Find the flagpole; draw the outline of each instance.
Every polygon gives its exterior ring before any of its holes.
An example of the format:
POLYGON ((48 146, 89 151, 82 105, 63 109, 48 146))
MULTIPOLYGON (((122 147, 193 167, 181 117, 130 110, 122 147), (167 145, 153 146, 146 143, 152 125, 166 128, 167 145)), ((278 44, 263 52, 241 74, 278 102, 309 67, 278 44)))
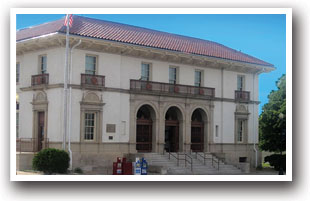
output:
POLYGON ((67 13, 66 18, 66 42, 65 59, 64 77, 64 117, 63 122, 64 120, 63 135, 63 147, 62 145, 63 150, 66 150, 66 143, 67 127, 67 94, 68 70, 68 63, 69 45, 69 16, 67 13))

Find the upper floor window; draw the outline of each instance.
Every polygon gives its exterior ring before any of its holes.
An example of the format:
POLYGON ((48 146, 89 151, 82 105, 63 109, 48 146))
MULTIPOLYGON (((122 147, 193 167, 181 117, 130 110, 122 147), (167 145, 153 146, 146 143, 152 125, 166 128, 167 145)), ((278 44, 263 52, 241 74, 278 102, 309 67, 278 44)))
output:
POLYGON ((42 74, 46 74, 47 72, 47 56, 45 55, 40 55, 39 58, 39 73, 42 74))
POLYGON ((169 83, 172 84, 177 84, 177 68, 175 67, 169 67, 169 83))
POLYGON ((86 55, 85 60, 85 72, 86 74, 95 75, 96 73, 97 60, 97 56, 86 55))
POLYGON ((202 71, 198 70, 195 70, 195 84, 194 85, 198 87, 201 87, 202 81, 202 71))
POLYGON ((144 63, 142 63, 141 68, 141 80, 146 81, 150 81, 150 64, 144 63))
POLYGON ((20 79, 20 63, 16 63, 16 83, 19 83, 20 79))
POLYGON ((244 86, 245 78, 243 75, 238 75, 237 78, 237 90, 239 91, 243 91, 244 90, 244 86))

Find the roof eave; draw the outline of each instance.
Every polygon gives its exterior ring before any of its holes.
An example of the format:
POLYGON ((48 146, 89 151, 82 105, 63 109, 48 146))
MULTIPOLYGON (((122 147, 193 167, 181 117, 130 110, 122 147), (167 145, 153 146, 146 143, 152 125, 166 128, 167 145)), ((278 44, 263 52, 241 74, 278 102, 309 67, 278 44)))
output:
MULTIPOLYGON (((218 57, 202 55, 190 53, 183 52, 172 50, 159 48, 140 45, 129 43, 122 42, 111 40, 86 36, 77 35, 71 34, 72 39, 73 38, 83 38, 89 40, 94 40, 100 42, 108 42, 112 44, 116 44, 127 45, 133 47, 137 47, 142 48, 147 50, 166 51, 170 53, 174 53, 180 55, 189 57, 193 57, 203 59, 207 59, 213 62, 218 63, 225 63, 230 65, 245 66, 249 68, 257 69, 257 72, 263 71, 264 72, 270 72, 276 69, 273 65, 271 66, 259 64, 245 62, 241 61, 222 58, 218 57)), ((47 38, 49 37, 53 37, 57 35, 61 36, 65 36, 65 33, 57 31, 57 32, 47 34, 39 36, 16 41, 17 44, 26 43, 34 40, 47 38)))

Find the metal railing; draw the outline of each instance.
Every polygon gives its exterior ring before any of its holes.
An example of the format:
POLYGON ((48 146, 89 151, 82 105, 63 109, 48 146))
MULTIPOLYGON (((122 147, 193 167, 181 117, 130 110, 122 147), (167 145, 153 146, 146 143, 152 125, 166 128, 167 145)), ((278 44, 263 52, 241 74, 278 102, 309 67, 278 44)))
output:
POLYGON ((40 150, 45 148, 49 148, 49 139, 47 138, 42 139, 40 143, 40 145, 37 138, 17 138, 16 141, 16 152, 35 152, 40 151, 40 150))
POLYGON ((219 158, 215 156, 215 155, 211 153, 207 153, 203 152, 204 153, 194 152, 195 154, 195 158, 198 159, 198 157, 202 158, 203 160, 203 164, 206 165, 206 161, 207 159, 211 160, 211 162, 212 166, 218 170, 220 169, 220 161, 224 161, 224 159, 223 158, 219 158), (210 156, 211 154, 211 158, 210 156))
POLYGON ((41 85, 47 85, 49 82, 49 74, 39 74, 37 75, 32 75, 31 80, 31 84, 32 86, 41 85))
POLYGON ((240 101, 249 101, 250 99, 250 92, 248 91, 240 91, 236 90, 235 93, 235 100, 240 101))
POLYGON ((83 74, 81 74, 81 85, 84 87, 90 86, 91 88, 91 86, 100 87, 105 87, 105 76, 99 75, 83 74))
POLYGON ((205 152, 201 153, 197 152, 194 152, 197 160, 198 158, 198 156, 203 159, 203 164, 206 165, 206 159, 212 159, 210 157, 206 157, 208 156, 205 152))
POLYGON ((136 80, 131 79, 130 82, 130 89, 136 91, 148 91, 162 93, 172 94, 191 95, 195 95, 204 96, 210 98, 214 98, 215 96, 215 88, 201 87, 186 85, 174 84, 150 81, 136 80))
POLYGON ((217 170, 219 170, 220 166, 220 160, 212 154, 212 165, 215 169, 217 164, 217 170))
POLYGON ((171 159, 171 156, 175 158, 177 161, 177 166, 181 165, 180 164, 180 161, 184 161, 185 168, 186 166, 187 168, 187 164, 189 163, 191 168, 191 171, 193 171, 193 162, 192 158, 189 154, 185 153, 183 153, 177 152, 175 156, 172 152, 168 152, 169 160, 171 159), (185 156, 183 157, 180 156, 185 156))

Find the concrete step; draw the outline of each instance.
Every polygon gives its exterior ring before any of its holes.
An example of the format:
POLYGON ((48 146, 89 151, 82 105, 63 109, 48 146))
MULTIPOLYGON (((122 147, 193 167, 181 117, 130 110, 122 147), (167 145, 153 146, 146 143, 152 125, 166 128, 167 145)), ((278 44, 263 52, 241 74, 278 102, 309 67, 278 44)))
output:
MULTIPOLYGON (((211 161, 212 156, 211 154, 207 154, 208 160, 207 158, 204 165, 203 160, 201 157, 196 158, 195 154, 191 155, 193 163, 193 170, 191 170, 191 165, 187 163, 186 167, 184 162, 183 160, 179 161, 179 167, 177 164, 177 159, 171 155, 169 160, 169 154, 148 153, 147 153, 143 155, 146 160, 147 160, 149 165, 162 167, 162 168, 167 170, 167 174, 174 175, 190 175, 194 174, 201 175, 206 175, 211 174, 209 175, 224 174, 242 174, 241 170, 232 165, 228 165, 220 161, 219 165, 220 169, 218 171, 217 167, 217 163, 215 163, 213 167, 212 164, 212 159, 211 161)), ((176 153, 171 153, 175 156, 176 156, 176 153)))

